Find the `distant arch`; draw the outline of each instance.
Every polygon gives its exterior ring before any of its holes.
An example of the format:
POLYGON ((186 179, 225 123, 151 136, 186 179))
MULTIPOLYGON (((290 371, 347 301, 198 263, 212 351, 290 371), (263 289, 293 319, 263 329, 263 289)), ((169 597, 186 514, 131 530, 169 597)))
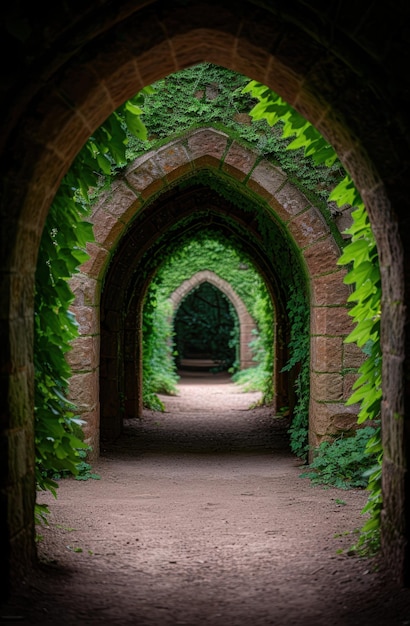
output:
POLYGON ((228 299, 232 304, 238 316, 240 329, 239 348, 239 355, 240 369, 246 369, 255 365, 252 356, 252 351, 249 344, 254 336, 253 331, 256 330, 256 325, 254 320, 248 311, 244 302, 234 290, 230 284, 215 273, 209 270, 204 270, 198 272, 188 279, 183 282, 170 296, 174 314, 175 314, 183 299, 194 289, 204 283, 207 282, 219 289, 228 299))

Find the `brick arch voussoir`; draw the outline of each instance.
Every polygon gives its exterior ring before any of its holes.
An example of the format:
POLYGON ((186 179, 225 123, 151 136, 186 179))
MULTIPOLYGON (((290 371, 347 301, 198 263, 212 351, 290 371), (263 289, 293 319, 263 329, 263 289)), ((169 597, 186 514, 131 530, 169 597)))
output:
POLYGON ((240 330, 239 355, 241 369, 246 369, 255 365, 251 348, 250 349, 249 344, 254 337, 253 331, 257 328, 254 320, 248 311, 245 304, 229 283, 213 272, 209 270, 203 270, 196 273, 190 278, 184 281, 170 296, 174 314, 177 310, 183 299, 194 289, 204 283, 207 282, 219 289, 229 300, 232 304, 238 316, 240 330))

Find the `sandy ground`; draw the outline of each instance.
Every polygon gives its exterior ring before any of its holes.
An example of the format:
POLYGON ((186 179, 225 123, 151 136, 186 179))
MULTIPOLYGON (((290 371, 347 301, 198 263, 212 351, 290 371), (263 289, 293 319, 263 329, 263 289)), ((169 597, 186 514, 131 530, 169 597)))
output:
POLYGON ((401 626, 410 625, 410 590, 395 589, 378 565, 378 561, 347 554, 366 518, 361 511, 367 500, 367 491, 317 487, 300 475, 304 468, 288 448, 287 422, 272 416, 268 407, 248 408, 259 399, 259 393, 244 393, 224 375, 213 376, 211 380, 198 375, 180 380, 178 397, 162 397, 167 409, 164 413, 146 411, 142 420, 127 420, 122 438, 104 448, 93 469, 101 478, 82 481, 67 479, 60 481, 57 500, 44 493, 38 499, 50 505, 49 528, 38 528, 43 537, 38 545, 39 567, 27 580, 23 581, 7 605, 1 608, 0 622, 62 626, 91 625, 188 626, 292 626, 401 626))

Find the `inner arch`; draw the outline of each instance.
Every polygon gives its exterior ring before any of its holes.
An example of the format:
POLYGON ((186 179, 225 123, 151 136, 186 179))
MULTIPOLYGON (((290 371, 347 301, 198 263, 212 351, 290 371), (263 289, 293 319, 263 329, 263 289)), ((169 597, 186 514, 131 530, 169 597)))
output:
POLYGON ((176 350, 176 363, 179 370, 187 370, 198 369, 208 371, 227 371, 235 366, 238 340, 235 336, 238 325, 236 312, 229 300, 218 288, 206 281, 202 281, 187 294, 180 302, 174 316, 174 339, 176 350))
POLYGON ((247 309, 245 304, 229 283, 223 279, 214 272, 209 270, 204 270, 196 273, 189 279, 185 281, 171 294, 170 298, 174 311, 177 311, 181 302, 191 290, 206 282, 218 289, 228 298, 235 310, 238 318, 239 326, 239 334, 238 359, 240 369, 245 369, 254 366, 253 355, 249 344, 254 337, 254 331, 256 328, 255 322, 247 309))
MULTIPOLYGON (((101 313, 94 325, 100 324, 100 366, 86 372, 82 353, 77 357, 82 369, 71 378, 73 389, 84 396, 84 382, 96 389, 95 378, 100 377, 100 399, 90 398, 89 409, 84 402, 85 419, 99 420, 103 438, 121 433, 121 415, 133 417, 141 414, 142 408, 140 352, 141 301, 165 254, 187 239, 207 230, 222 235, 246 252, 266 283, 275 311, 275 339, 276 351, 273 378, 275 391, 274 408, 293 407, 295 402, 293 383, 298 372, 281 372, 287 362, 290 325, 287 309, 290 285, 300 292, 310 310, 310 327, 306 326, 311 346, 309 428, 310 443, 314 448, 325 436, 334 436, 352 427, 356 420, 356 407, 345 406, 345 401, 350 394, 352 380, 349 374, 361 358, 361 351, 353 346, 343 347, 343 339, 352 330, 346 303, 350 288, 342 283, 345 271, 337 265, 340 249, 331 228, 321 213, 280 169, 220 131, 201 127, 135 160, 94 207, 92 219, 96 226, 96 243, 89 247, 90 259, 82 268, 85 280, 74 290, 82 303, 84 290, 94 298, 86 314, 101 313), (101 301, 99 288, 103 284, 101 301)), ((99 432, 88 428, 86 438, 98 454, 99 432)), ((85 315, 86 307, 74 305, 75 312, 85 315)), ((94 332, 89 342, 93 347, 97 339, 94 332)), ((93 349, 90 359, 99 352, 93 349)))
POLYGON ((189 184, 175 187, 158 197, 146 210, 137 215, 126 235, 121 240, 106 277, 101 308, 101 425, 102 435, 110 437, 120 433, 122 426, 117 416, 123 413, 131 418, 140 415, 142 410, 140 381, 141 365, 141 309, 143 297, 150 282, 156 271, 162 253, 206 228, 210 232, 222 233, 250 256, 266 283, 276 310, 276 366, 274 374, 275 408, 293 405, 293 385, 295 373, 280 372, 288 360, 287 348, 290 332, 290 327, 286 305, 290 285, 307 293, 306 283, 296 251, 279 225, 271 219, 256 219, 257 208, 250 200, 234 203, 192 179, 189 184), (124 407, 113 402, 114 397, 125 397, 124 407), (161 224, 161 229, 152 229, 152 224, 161 224), (123 359, 117 360, 122 351, 123 359), (147 236, 150 228, 152 237, 147 236))

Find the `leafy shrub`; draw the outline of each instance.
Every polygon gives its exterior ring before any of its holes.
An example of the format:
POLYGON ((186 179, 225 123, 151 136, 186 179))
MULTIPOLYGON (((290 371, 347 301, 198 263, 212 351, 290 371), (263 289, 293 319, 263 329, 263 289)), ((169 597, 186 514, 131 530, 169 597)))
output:
POLYGON ((239 371, 233 374, 232 380, 239 385, 241 385, 244 391, 258 391, 263 393, 259 404, 266 405, 272 402, 274 393, 272 382, 272 378, 274 354, 274 312, 272 303, 269 295, 266 290, 262 290, 255 296, 253 306, 251 310, 252 315, 258 327, 254 331, 254 339, 250 344, 253 354, 253 359, 256 365, 248 369, 239 371))
POLYGON ((375 427, 367 426, 357 430, 354 435, 340 437, 333 441, 323 441, 314 452, 314 457, 309 466, 309 470, 300 475, 310 479, 312 483, 333 486, 341 489, 364 488, 368 486, 368 471, 372 469, 376 460, 366 453, 368 442, 375 436, 375 427))

